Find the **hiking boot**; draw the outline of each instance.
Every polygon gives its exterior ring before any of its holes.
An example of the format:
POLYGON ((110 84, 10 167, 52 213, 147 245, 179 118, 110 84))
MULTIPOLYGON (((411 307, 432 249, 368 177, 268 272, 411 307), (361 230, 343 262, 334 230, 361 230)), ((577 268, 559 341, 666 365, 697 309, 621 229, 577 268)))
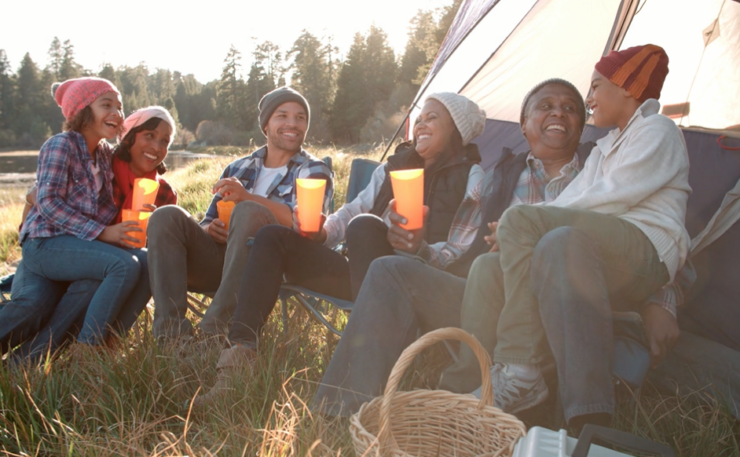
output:
MULTIPOLYGON (((490 369, 491 381, 494 393, 494 405, 506 412, 513 414, 533 407, 543 402, 547 399, 549 391, 541 372, 537 369, 536 376, 532 379, 523 379, 519 377, 505 364, 496 363, 490 369)), ((481 387, 472 393, 479 399, 481 395, 481 387)))
POLYGON ((222 350, 216 367, 217 371, 217 380, 215 384, 206 394, 197 396, 193 401, 193 408, 201 408, 205 406, 213 404, 218 397, 235 389, 233 379, 239 368, 246 367, 251 370, 257 359, 257 353, 253 348, 245 346, 235 346, 230 348, 222 350))

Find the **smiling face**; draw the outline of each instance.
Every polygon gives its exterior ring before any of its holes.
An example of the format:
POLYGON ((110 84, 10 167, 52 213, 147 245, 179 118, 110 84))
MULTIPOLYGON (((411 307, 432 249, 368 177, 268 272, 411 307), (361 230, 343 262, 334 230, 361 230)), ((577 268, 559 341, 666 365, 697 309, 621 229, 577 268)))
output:
POLYGON ((135 137, 134 142, 129 149, 131 158, 129 166, 132 171, 138 178, 156 169, 159 164, 165 159, 167 154, 172 135, 172 128, 166 121, 160 121, 156 128, 152 130, 144 130, 134 133, 135 137))
POLYGON ((89 105, 92 111, 93 117, 93 121, 83 126, 80 132, 87 138, 91 139, 95 145, 102 139, 110 139, 116 137, 123 124, 123 115, 122 104, 120 95, 115 92, 107 92, 98 97, 96 100, 89 105))
POLYGON ((456 129, 454 122, 448 111, 443 104, 433 98, 426 101, 416 122, 414 128, 414 137, 416 145, 416 151, 424 160, 426 165, 433 163, 449 144, 456 129))
POLYGON ((303 143, 308 126, 308 117, 304 108, 299 104, 295 102, 286 102, 279 106, 272 114, 265 128, 267 138, 268 150, 273 150, 277 149, 287 152, 294 153, 299 152, 303 143))
POLYGON ((548 84, 532 95, 525 109, 525 116, 522 131, 530 146, 533 155, 541 159, 554 159, 564 157, 568 155, 572 156, 578 146, 582 131, 583 117, 582 99, 569 88, 560 84, 548 84))
POLYGON ((591 86, 586 102, 592 112, 592 118, 595 126, 605 128, 616 126, 623 130, 640 103, 633 98, 629 92, 613 83, 595 69, 592 75, 591 86))

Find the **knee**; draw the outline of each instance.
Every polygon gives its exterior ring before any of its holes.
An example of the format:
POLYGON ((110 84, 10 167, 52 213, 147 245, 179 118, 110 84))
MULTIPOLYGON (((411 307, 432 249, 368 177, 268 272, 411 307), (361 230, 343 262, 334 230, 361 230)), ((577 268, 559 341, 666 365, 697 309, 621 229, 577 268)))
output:
POLYGON ((541 238, 535 247, 532 258, 531 273, 532 283, 535 291, 547 284, 551 284, 553 280, 561 281, 570 281, 574 278, 584 277, 587 272, 578 269, 584 267, 593 268, 592 264, 578 261, 578 259, 584 260, 598 248, 590 237, 583 231, 571 226, 562 226, 548 232, 541 238))
POLYGON ((347 228, 347 239, 349 242, 351 237, 354 240, 361 240, 373 237, 381 236, 385 238, 387 230, 387 227, 383 220, 376 216, 371 214, 362 214, 352 219, 347 228))
POLYGON ((302 236, 288 227, 278 225, 267 225, 258 229, 254 237, 253 247, 275 247, 284 246, 286 238, 293 235, 302 236))
POLYGON ((125 255, 119 256, 115 256, 111 263, 111 267, 110 271, 132 278, 138 278, 141 273, 141 265, 139 260, 136 256, 127 251, 123 251, 125 255))
POLYGON ((540 207, 531 205, 516 205, 505 210, 500 219, 498 225, 498 230, 505 232, 508 230, 519 231, 523 223, 534 218, 537 213, 542 210, 540 207))
POLYGON ((397 255, 379 257, 372 261, 370 265, 364 282, 369 282, 378 286, 389 283, 388 279, 397 278, 401 277, 402 273, 407 270, 419 265, 420 263, 416 260, 397 255))
POLYGON ((168 231, 173 227, 190 218, 190 214, 185 210, 175 205, 168 205, 159 208, 153 212, 149 219, 147 227, 147 238, 155 238, 168 231))
POLYGON ((269 209, 265 206, 259 203, 251 201, 244 201, 237 204, 232 212, 229 227, 230 234, 235 231, 248 237, 255 236, 255 233, 263 227, 269 224, 276 224, 277 220, 269 209))

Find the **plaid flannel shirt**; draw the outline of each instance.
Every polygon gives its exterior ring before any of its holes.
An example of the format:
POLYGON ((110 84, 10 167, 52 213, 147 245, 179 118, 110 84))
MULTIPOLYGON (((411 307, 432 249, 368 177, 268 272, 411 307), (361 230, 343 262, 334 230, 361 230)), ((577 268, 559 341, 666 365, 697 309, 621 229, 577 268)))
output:
POLYGON ((574 154, 573 159, 569 163, 562 167, 558 176, 552 178, 547 175, 543 163, 530 152, 526 159, 527 167, 521 174, 514 190, 513 196, 509 206, 513 206, 525 204, 530 205, 546 202, 550 202, 556 199, 560 194, 580 172, 581 166, 578 155, 574 154))
POLYGON ((119 212, 113 200, 111 160, 113 149, 107 142, 101 142, 96 149, 96 161, 103 179, 103 186, 98 193, 91 166, 92 162, 85 139, 79 132, 68 131, 56 135, 46 141, 39 153, 37 176, 38 188, 37 203, 31 210, 22 228, 20 236, 21 242, 28 238, 37 238, 72 235, 84 240, 95 240, 119 212))
MULTIPOLYGON (((292 210, 296 203, 296 179, 301 178, 323 179, 327 181, 324 198, 324 205, 323 210, 325 214, 331 213, 331 204, 333 197, 333 173, 325 163, 301 149, 301 151, 293 155, 287 165, 287 172, 284 176, 278 173, 268 189, 267 194, 270 200, 288 205, 292 210)), ((226 166, 220 178, 236 177, 247 191, 251 192, 255 185, 260 171, 263 167, 264 160, 267 155, 267 146, 263 146, 248 156, 238 159, 226 166)), ((217 204, 222 198, 217 193, 212 200, 205 217, 200 224, 205 225, 218 218, 217 204)))

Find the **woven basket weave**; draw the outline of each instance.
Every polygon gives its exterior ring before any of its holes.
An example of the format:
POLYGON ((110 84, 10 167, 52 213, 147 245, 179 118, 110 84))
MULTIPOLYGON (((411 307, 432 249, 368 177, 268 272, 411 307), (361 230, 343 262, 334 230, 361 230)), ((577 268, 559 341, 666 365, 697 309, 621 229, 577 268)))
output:
POLYGON ((350 431, 357 456, 427 457, 448 456, 462 457, 473 456, 510 456, 518 439, 526 435, 526 429, 521 421, 493 406, 493 393, 490 378, 490 359, 487 353, 473 336, 458 328, 443 328, 426 334, 407 348, 402 354, 391 372, 384 395, 362 405, 360 410, 350 418, 350 431), (417 354, 430 345, 449 339, 459 340, 471 346, 480 364, 482 375, 482 395, 480 401, 471 395, 456 394, 442 390, 418 390, 407 392, 396 392, 402 376, 417 354))

